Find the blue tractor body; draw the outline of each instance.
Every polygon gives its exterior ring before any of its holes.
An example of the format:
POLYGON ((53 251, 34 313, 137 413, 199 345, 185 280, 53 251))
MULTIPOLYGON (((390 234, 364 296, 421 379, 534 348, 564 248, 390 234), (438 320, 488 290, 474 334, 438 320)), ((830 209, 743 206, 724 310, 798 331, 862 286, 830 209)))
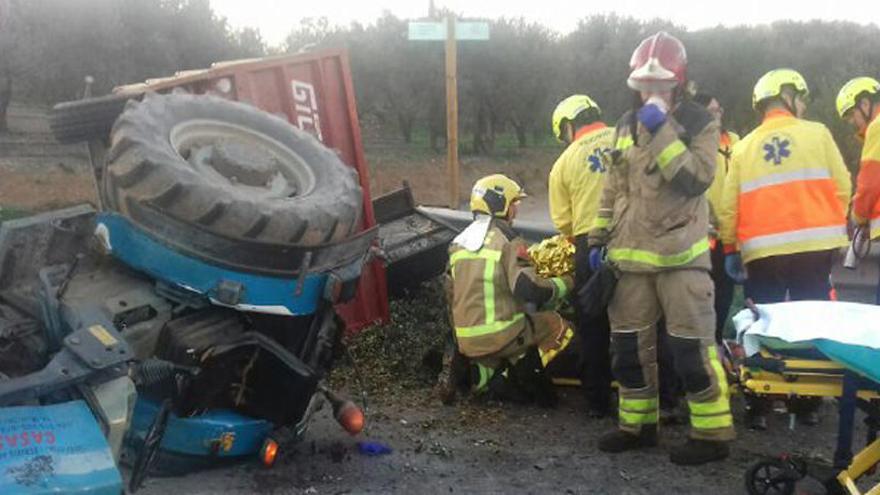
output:
POLYGON ((53 405, 0 408, 0 493, 28 495, 68 494, 83 495, 118 495, 123 492, 122 478, 117 468, 110 448, 88 405, 82 401, 72 401, 53 405))

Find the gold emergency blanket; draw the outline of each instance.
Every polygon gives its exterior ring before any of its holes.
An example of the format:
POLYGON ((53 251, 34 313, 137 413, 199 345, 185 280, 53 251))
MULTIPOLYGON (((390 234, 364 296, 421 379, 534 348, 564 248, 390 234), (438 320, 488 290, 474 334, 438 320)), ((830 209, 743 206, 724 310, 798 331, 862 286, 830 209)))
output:
POLYGON ((572 274, 574 271, 574 257, 575 247, 564 235, 560 234, 553 237, 545 239, 539 243, 532 246, 527 250, 535 266, 536 272, 541 276, 546 278, 572 274))

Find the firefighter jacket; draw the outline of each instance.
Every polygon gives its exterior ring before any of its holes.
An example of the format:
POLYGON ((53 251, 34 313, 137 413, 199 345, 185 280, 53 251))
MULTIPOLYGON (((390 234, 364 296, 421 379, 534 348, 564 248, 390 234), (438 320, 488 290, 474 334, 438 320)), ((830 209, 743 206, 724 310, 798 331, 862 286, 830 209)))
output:
POLYGON ((763 123, 739 142, 734 148, 729 172, 725 182, 721 212, 721 239, 726 253, 741 250, 744 262, 774 256, 831 249, 847 245, 846 216, 851 186, 849 173, 829 130, 822 124, 799 119, 785 110, 772 110, 766 115, 763 123))
POLYGON ((613 144, 613 129, 607 127, 604 123, 599 122, 581 128, 575 136, 575 140, 571 143, 555 162, 549 176, 549 194, 550 214, 555 226, 560 233, 568 237, 572 237, 588 233, 595 219, 603 186, 605 181, 606 165, 602 154, 609 152, 613 144))
POLYGON ((715 156, 719 141, 719 127, 705 108, 693 102, 684 101, 669 116, 653 136, 637 122, 633 111, 622 116, 616 128, 614 158, 608 175, 594 226, 590 234, 590 245, 607 245, 609 258, 624 272, 655 272, 680 268, 709 268, 709 210, 705 194, 713 180, 715 169, 715 156))
POLYGON ((472 252, 456 243, 450 245, 449 269, 453 282, 451 305, 456 338, 461 353, 472 358, 476 358, 489 355, 500 350, 519 336, 525 328, 527 307, 531 311, 555 302, 566 296, 574 283, 570 276, 545 279, 537 275, 531 265, 525 241, 517 236, 507 221, 493 218, 481 248, 472 252))
POLYGON ((729 168, 733 145, 739 141, 740 137, 735 132, 722 130, 720 136, 716 159, 716 166, 715 175, 712 183, 706 192, 706 196, 710 207, 710 224, 714 231, 719 230, 719 214, 721 207, 723 189, 723 185, 729 168))
POLYGON ((859 173, 857 179, 856 191, 853 198, 852 213, 853 219, 859 224, 870 222, 871 239, 880 237, 880 118, 875 117, 869 125, 866 131, 864 145, 861 156, 859 173))

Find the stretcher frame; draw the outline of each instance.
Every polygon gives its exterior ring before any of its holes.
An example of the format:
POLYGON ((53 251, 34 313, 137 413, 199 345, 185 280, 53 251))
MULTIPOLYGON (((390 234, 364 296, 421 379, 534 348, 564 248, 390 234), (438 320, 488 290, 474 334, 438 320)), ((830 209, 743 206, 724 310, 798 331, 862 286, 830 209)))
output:
MULTIPOLYGON (((813 476, 824 484, 829 493, 848 493, 852 495, 880 495, 880 483, 863 493, 856 485, 856 481, 866 474, 871 473, 880 462, 880 440, 877 435, 880 424, 880 384, 850 370, 831 360, 784 356, 763 346, 758 355, 745 359, 738 371, 738 382, 744 392, 770 398, 833 397, 838 399, 838 432, 830 476, 815 476, 816 468, 813 476), (856 408, 862 408, 868 416, 866 422, 868 427, 866 447, 853 456, 852 448, 856 408)), ((785 455, 782 460, 784 465, 791 466, 778 475, 789 478, 780 481, 790 481, 792 488, 795 481, 809 475, 805 461, 791 461, 785 455)), ((775 460, 761 462, 780 462, 775 460)))

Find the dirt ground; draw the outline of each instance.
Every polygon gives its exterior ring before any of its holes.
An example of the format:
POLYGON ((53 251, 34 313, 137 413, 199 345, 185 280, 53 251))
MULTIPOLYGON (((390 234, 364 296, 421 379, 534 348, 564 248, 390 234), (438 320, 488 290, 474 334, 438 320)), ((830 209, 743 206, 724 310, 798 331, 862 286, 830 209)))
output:
POLYGON ((85 144, 61 145, 54 140, 49 129, 46 114, 47 109, 13 104, 9 110, 10 133, 0 134, 0 207, 28 211, 40 211, 87 202, 95 204, 95 193, 85 144))
MULTIPOLYGON (((447 407, 425 400, 428 390, 413 390, 413 402, 402 404, 374 395, 367 433, 356 439, 343 434, 326 412, 317 419, 304 442, 287 450, 274 468, 266 470, 252 462, 227 469, 203 472, 180 478, 149 479, 141 494, 189 493, 299 493, 332 494, 355 493, 562 493, 585 494, 745 494, 743 476, 751 462, 760 456, 805 448, 830 457, 834 440, 832 408, 826 406, 824 424, 815 428, 801 427, 790 433, 785 416, 771 418, 771 432, 759 433, 744 430, 738 422, 739 436, 729 460, 697 468, 677 467, 668 462, 666 448, 682 440, 686 428, 679 426, 663 428, 661 446, 646 451, 608 456, 596 450, 597 436, 615 426, 612 420, 587 420, 582 413, 582 403, 576 389, 565 389, 560 406, 552 411, 513 405, 470 405, 447 407), (390 454, 372 458, 358 453, 357 441, 381 441, 395 450, 390 454)), ((803 486, 800 493, 822 493, 803 486)))
MULTIPOLYGON (((742 397, 733 398, 738 436, 728 460, 696 468, 677 467, 668 462, 668 448, 684 440, 688 428, 680 424, 661 427, 661 446, 640 452, 606 456, 595 448, 599 435, 616 427, 613 419, 587 419, 579 388, 559 387, 560 405, 555 409, 491 402, 478 398, 461 399, 455 406, 443 406, 432 396, 431 387, 435 379, 444 332, 448 331, 444 319, 445 305, 434 303, 440 294, 439 284, 427 284, 404 299, 392 301, 393 324, 369 329, 348 342, 358 370, 346 359, 341 360, 331 383, 358 398, 362 389, 368 393, 367 429, 354 439, 340 430, 327 410, 318 414, 304 441, 285 447, 276 467, 266 470, 253 461, 228 469, 197 473, 182 478, 150 479, 142 493, 149 495, 172 493, 243 493, 317 494, 370 493, 506 493, 639 494, 745 494, 743 476, 752 462, 761 457, 789 452, 826 459, 832 455, 836 432, 836 415, 833 403, 823 404, 821 425, 788 430, 788 415, 778 414, 770 418, 770 431, 758 433, 743 428, 742 397), (387 455, 372 457, 359 453, 358 441, 382 442, 394 451, 387 455)), ((797 493, 823 493, 816 483, 804 482, 797 493)), ((860 431, 855 445, 861 444, 863 435, 860 431)))

